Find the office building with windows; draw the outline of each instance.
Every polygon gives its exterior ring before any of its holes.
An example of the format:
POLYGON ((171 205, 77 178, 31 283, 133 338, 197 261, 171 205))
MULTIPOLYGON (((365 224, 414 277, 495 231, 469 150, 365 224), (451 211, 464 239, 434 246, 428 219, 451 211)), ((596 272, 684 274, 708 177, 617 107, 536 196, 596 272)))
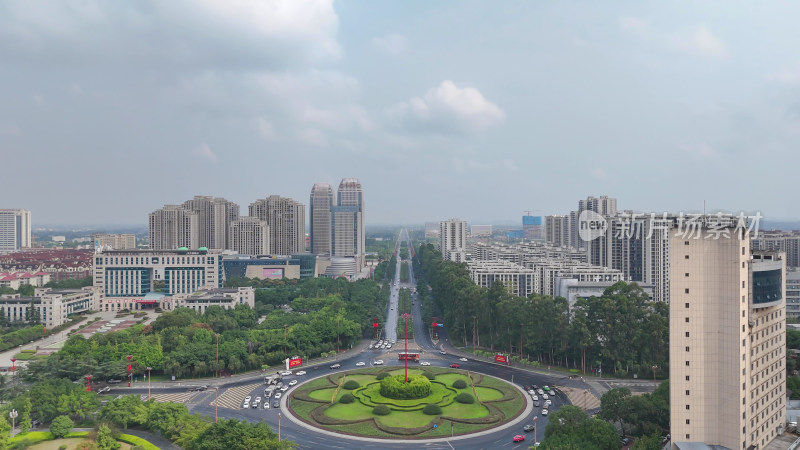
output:
POLYGON ((310 196, 310 253, 320 256, 330 256, 332 251, 331 239, 332 235, 332 211, 334 204, 334 200, 333 191, 331 185, 327 183, 315 183, 312 188, 310 196))
POLYGON ((269 248, 271 254, 286 255, 305 252, 305 206, 290 198, 285 198, 274 194, 264 199, 260 199, 250 204, 249 209, 249 215, 267 223, 269 230, 269 248))
POLYGON ((0 295, 0 309, 6 320, 13 321, 30 322, 34 319, 48 328, 53 328, 67 322, 72 315, 100 309, 102 295, 99 289, 91 287, 86 287, 81 289, 69 289, 57 290, 49 288, 35 288, 33 297, 24 297, 19 294, 12 294, 0 295), (32 315, 31 306, 35 312, 32 315))
POLYGON ((456 218, 440 222, 439 245, 439 249, 444 259, 457 262, 465 262, 467 259, 467 222, 456 218))
POLYGON ((94 244, 95 248, 113 249, 117 250, 136 249, 136 238, 134 234, 116 234, 96 233, 91 235, 91 240, 94 244))
POLYGON ((0 209, 0 254, 14 252, 24 248, 30 248, 32 243, 31 228, 31 212, 23 209, 0 209))
POLYGON ((366 248, 365 227, 365 203, 363 187, 357 178, 343 178, 340 183, 336 195, 336 202, 331 211, 331 237, 332 259, 340 262, 345 258, 352 258, 355 264, 354 266, 356 273, 364 267, 364 260, 366 248))
POLYGON ((231 223, 230 226, 229 249, 241 254, 254 255, 266 255, 270 253, 269 240, 269 227, 267 222, 254 217, 243 216, 231 223))

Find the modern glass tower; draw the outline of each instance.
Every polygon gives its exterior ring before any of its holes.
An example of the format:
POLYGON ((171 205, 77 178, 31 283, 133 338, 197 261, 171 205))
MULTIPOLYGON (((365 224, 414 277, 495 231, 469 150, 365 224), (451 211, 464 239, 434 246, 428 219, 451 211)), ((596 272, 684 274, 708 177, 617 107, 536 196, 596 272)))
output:
POLYGON ((310 196, 310 253, 320 256, 330 256, 332 252, 331 243, 332 238, 331 217, 334 204, 334 198, 332 188, 329 183, 315 183, 312 188, 310 196))

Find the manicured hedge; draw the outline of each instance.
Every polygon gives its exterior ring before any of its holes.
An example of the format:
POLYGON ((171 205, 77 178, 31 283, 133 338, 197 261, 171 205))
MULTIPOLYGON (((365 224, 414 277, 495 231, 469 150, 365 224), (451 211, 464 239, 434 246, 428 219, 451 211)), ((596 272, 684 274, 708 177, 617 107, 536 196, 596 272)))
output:
POLYGON ((391 411, 389 407, 385 405, 381 404, 374 407, 372 411, 374 415, 384 416, 390 414, 391 411))
POLYGON ((464 380, 460 379, 453 382, 452 387, 458 389, 465 389, 467 386, 466 382, 464 380))
POLYGON ((348 393, 344 394, 340 397, 339 402, 345 404, 349 404, 354 402, 355 398, 352 394, 348 393))
POLYGON ((456 397, 456 401, 463 404, 470 404, 474 403, 474 399, 472 395, 468 393, 464 392, 465 393, 461 393, 456 397))
POLYGON ((428 371, 426 371, 422 373, 422 375, 430 380, 434 380, 436 376, 436 375, 428 371))
POLYGON ((380 372, 376 377, 377 380, 382 380, 391 375, 387 372, 380 372))
POLYGON ((397 375, 381 379, 380 393, 382 396, 395 399, 414 399, 426 397, 431 393, 431 382, 425 377, 418 375, 409 375, 406 383, 403 375, 397 375))
POLYGON ((144 450, 159 450, 159 447, 142 438, 128 434, 120 434, 117 438, 118 441, 142 448, 144 450))
POLYGON ((347 380, 342 386, 343 389, 350 390, 356 389, 361 386, 360 385, 356 380, 347 380))
POLYGON ((423 408, 422 412, 427 415, 437 415, 442 414, 442 410, 440 406, 436 404, 428 404, 423 408))

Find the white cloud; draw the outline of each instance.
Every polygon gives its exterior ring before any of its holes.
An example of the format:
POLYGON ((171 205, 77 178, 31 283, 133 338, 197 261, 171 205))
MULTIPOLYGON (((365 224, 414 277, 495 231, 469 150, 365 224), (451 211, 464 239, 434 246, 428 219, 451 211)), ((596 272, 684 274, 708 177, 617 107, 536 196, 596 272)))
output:
POLYGON ((255 120, 255 126, 258 133, 261 137, 267 140, 275 139, 276 133, 274 127, 271 122, 261 116, 255 120))
POLYGON ((675 33, 669 36, 669 43, 673 49, 699 57, 706 57, 723 58, 727 56, 727 50, 725 44, 706 27, 701 26, 691 32, 675 33))
POLYGON ((622 16, 617 19, 618 26, 624 30, 633 32, 637 34, 645 34, 648 30, 648 25, 646 21, 640 18, 635 17, 631 16, 622 16))
POLYGON ((771 81, 775 81, 788 84, 796 84, 800 83, 800 64, 799 64, 792 68, 786 69, 767 75, 767 79, 771 81))
POLYGON ((422 97, 415 97, 406 102, 398 104, 391 108, 387 112, 390 119, 406 123, 412 127, 440 133, 445 132, 470 132, 484 130, 505 121, 505 112, 497 105, 486 99, 478 89, 466 86, 461 88, 449 80, 444 80, 439 86, 431 89, 422 97))
POLYGON ((457 157, 453 159, 453 165, 456 171, 460 173, 499 171, 502 172, 514 172, 518 171, 518 167, 515 161, 509 159, 486 161, 479 161, 472 159, 463 159, 457 157))
POLYGON ((371 42, 372 45, 379 50, 390 55, 395 56, 402 54, 407 50, 408 42, 407 38, 399 34, 389 34, 389 35, 373 38, 371 42))
POLYGON ((209 148, 211 147, 207 144, 204 143, 194 149, 193 152, 196 156, 206 159, 211 162, 216 164, 218 160, 216 154, 209 148))
POLYGON ((603 181, 608 179, 608 174, 603 168, 597 167, 590 169, 590 175, 595 179, 603 181))
POLYGON ((699 143, 695 144, 686 144, 679 146, 679 149, 693 158, 698 159, 709 159, 714 158, 718 156, 718 154, 712 147, 705 143, 699 143))

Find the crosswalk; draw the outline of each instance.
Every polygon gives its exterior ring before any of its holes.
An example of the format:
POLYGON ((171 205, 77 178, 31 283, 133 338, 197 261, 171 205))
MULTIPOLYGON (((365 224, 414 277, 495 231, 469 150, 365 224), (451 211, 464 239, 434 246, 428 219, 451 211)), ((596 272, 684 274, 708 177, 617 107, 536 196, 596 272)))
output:
MULTIPOLYGON (((194 403, 190 400, 198 394, 197 392, 182 392, 180 393, 162 393, 152 394, 151 397, 154 401, 159 402, 166 402, 189 403, 194 403)), ((141 399, 145 402, 148 398, 148 394, 142 394, 141 399)))
POLYGON ((594 394, 587 389, 580 389, 568 387, 558 386, 557 389, 566 394, 571 404, 578 406, 585 410, 590 409, 599 408, 601 401, 594 394))
MULTIPOLYGON (((263 386, 263 383, 255 383, 246 385, 229 388, 219 394, 217 401, 217 406, 232 409, 242 409, 243 399, 258 387, 263 386)), ((210 405, 215 406, 214 401, 210 401, 210 405)))

